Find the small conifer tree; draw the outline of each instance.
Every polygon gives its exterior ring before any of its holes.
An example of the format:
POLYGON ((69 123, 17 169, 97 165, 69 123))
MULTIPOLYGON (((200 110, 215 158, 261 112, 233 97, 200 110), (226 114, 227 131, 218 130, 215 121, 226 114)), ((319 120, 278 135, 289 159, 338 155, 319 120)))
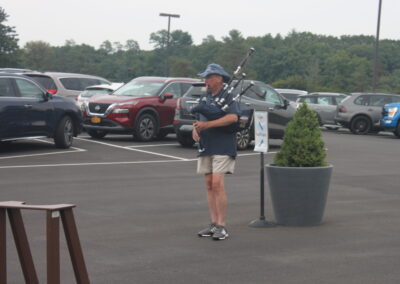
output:
POLYGON ((319 127, 317 115, 304 103, 298 109, 295 114, 293 119, 287 125, 285 129, 285 133, 282 146, 280 150, 276 155, 274 160, 275 166, 290 167, 315 167, 326 166, 329 164, 325 161, 326 153, 322 137, 322 133, 319 127))

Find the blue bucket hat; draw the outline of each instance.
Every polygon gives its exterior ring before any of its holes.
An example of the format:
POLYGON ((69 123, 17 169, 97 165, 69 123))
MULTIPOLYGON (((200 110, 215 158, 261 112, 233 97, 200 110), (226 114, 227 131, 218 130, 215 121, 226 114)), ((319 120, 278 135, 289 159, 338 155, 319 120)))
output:
POLYGON ((209 64, 204 72, 200 73, 198 73, 198 76, 206 78, 204 77, 206 77, 210 75, 215 74, 222 76, 224 81, 226 82, 230 80, 230 75, 224 70, 222 66, 218 65, 219 64, 211 63, 213 64, 209 64))

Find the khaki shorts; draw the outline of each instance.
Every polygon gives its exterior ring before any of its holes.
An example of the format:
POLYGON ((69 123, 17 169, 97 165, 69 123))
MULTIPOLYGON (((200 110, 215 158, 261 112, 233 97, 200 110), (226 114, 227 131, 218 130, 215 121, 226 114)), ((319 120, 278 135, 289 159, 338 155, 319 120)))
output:
POLYGON ((235 166, 235 159, 229 156, 223 155, 209 155, 207 156, 201 156, 198 158, 197 171, 198 174, 223 173, 226 174, 233 174, 235 166))

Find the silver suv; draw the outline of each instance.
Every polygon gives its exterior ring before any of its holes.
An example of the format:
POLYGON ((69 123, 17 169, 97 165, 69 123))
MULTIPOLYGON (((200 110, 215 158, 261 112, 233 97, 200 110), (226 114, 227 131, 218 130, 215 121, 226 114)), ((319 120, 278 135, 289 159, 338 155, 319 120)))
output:
POLYGON ((316 112, 320 125, 324 125, 327 129, 336 129, 340 128, 336 124, 334 119, 336 114, 336 106, 349 95, 341 93, 320 92, 316 92, 305 95, 301 95, 297 98, 296 102, 299 106, 302 103, 307 103, 310 109, 316 112))
POLYGON ((49 93, 71 98, 76 99, 79 94, 89 86, 105 84, 110 84, 109 81, 101 77, 91 75, 72 73, 50 72, 28 72, 22 74, 29 77, 35 81, 49 92, 49 93))
POLYGON ((400 94, 376 93, 353 93, 345 99, 337 106, 337 110, 335 118, 335 122, 345 127, 350 129, 351 132, 355 134, 366 134, 371 131, 378 132, 382 129, 379 122, 382 114, 382 107, 386 104, 396 102, 400 102, 400 94))

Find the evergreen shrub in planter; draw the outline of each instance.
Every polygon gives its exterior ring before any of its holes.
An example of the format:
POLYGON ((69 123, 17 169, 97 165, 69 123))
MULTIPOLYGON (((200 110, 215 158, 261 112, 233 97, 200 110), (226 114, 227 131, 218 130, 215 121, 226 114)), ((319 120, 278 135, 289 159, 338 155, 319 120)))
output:
POLYGON ((306 104, 302 104, 298 109, 293 118, 286 127, 282 147, 275 157, 274 164, 266 166, 268 181, 276 220, 278 224, 290 226, 310 226, 321 224, 326 202, 332 170, 333 167, 325 161, 326 153, 321 132, 316 114, 308 108, 306 104))

